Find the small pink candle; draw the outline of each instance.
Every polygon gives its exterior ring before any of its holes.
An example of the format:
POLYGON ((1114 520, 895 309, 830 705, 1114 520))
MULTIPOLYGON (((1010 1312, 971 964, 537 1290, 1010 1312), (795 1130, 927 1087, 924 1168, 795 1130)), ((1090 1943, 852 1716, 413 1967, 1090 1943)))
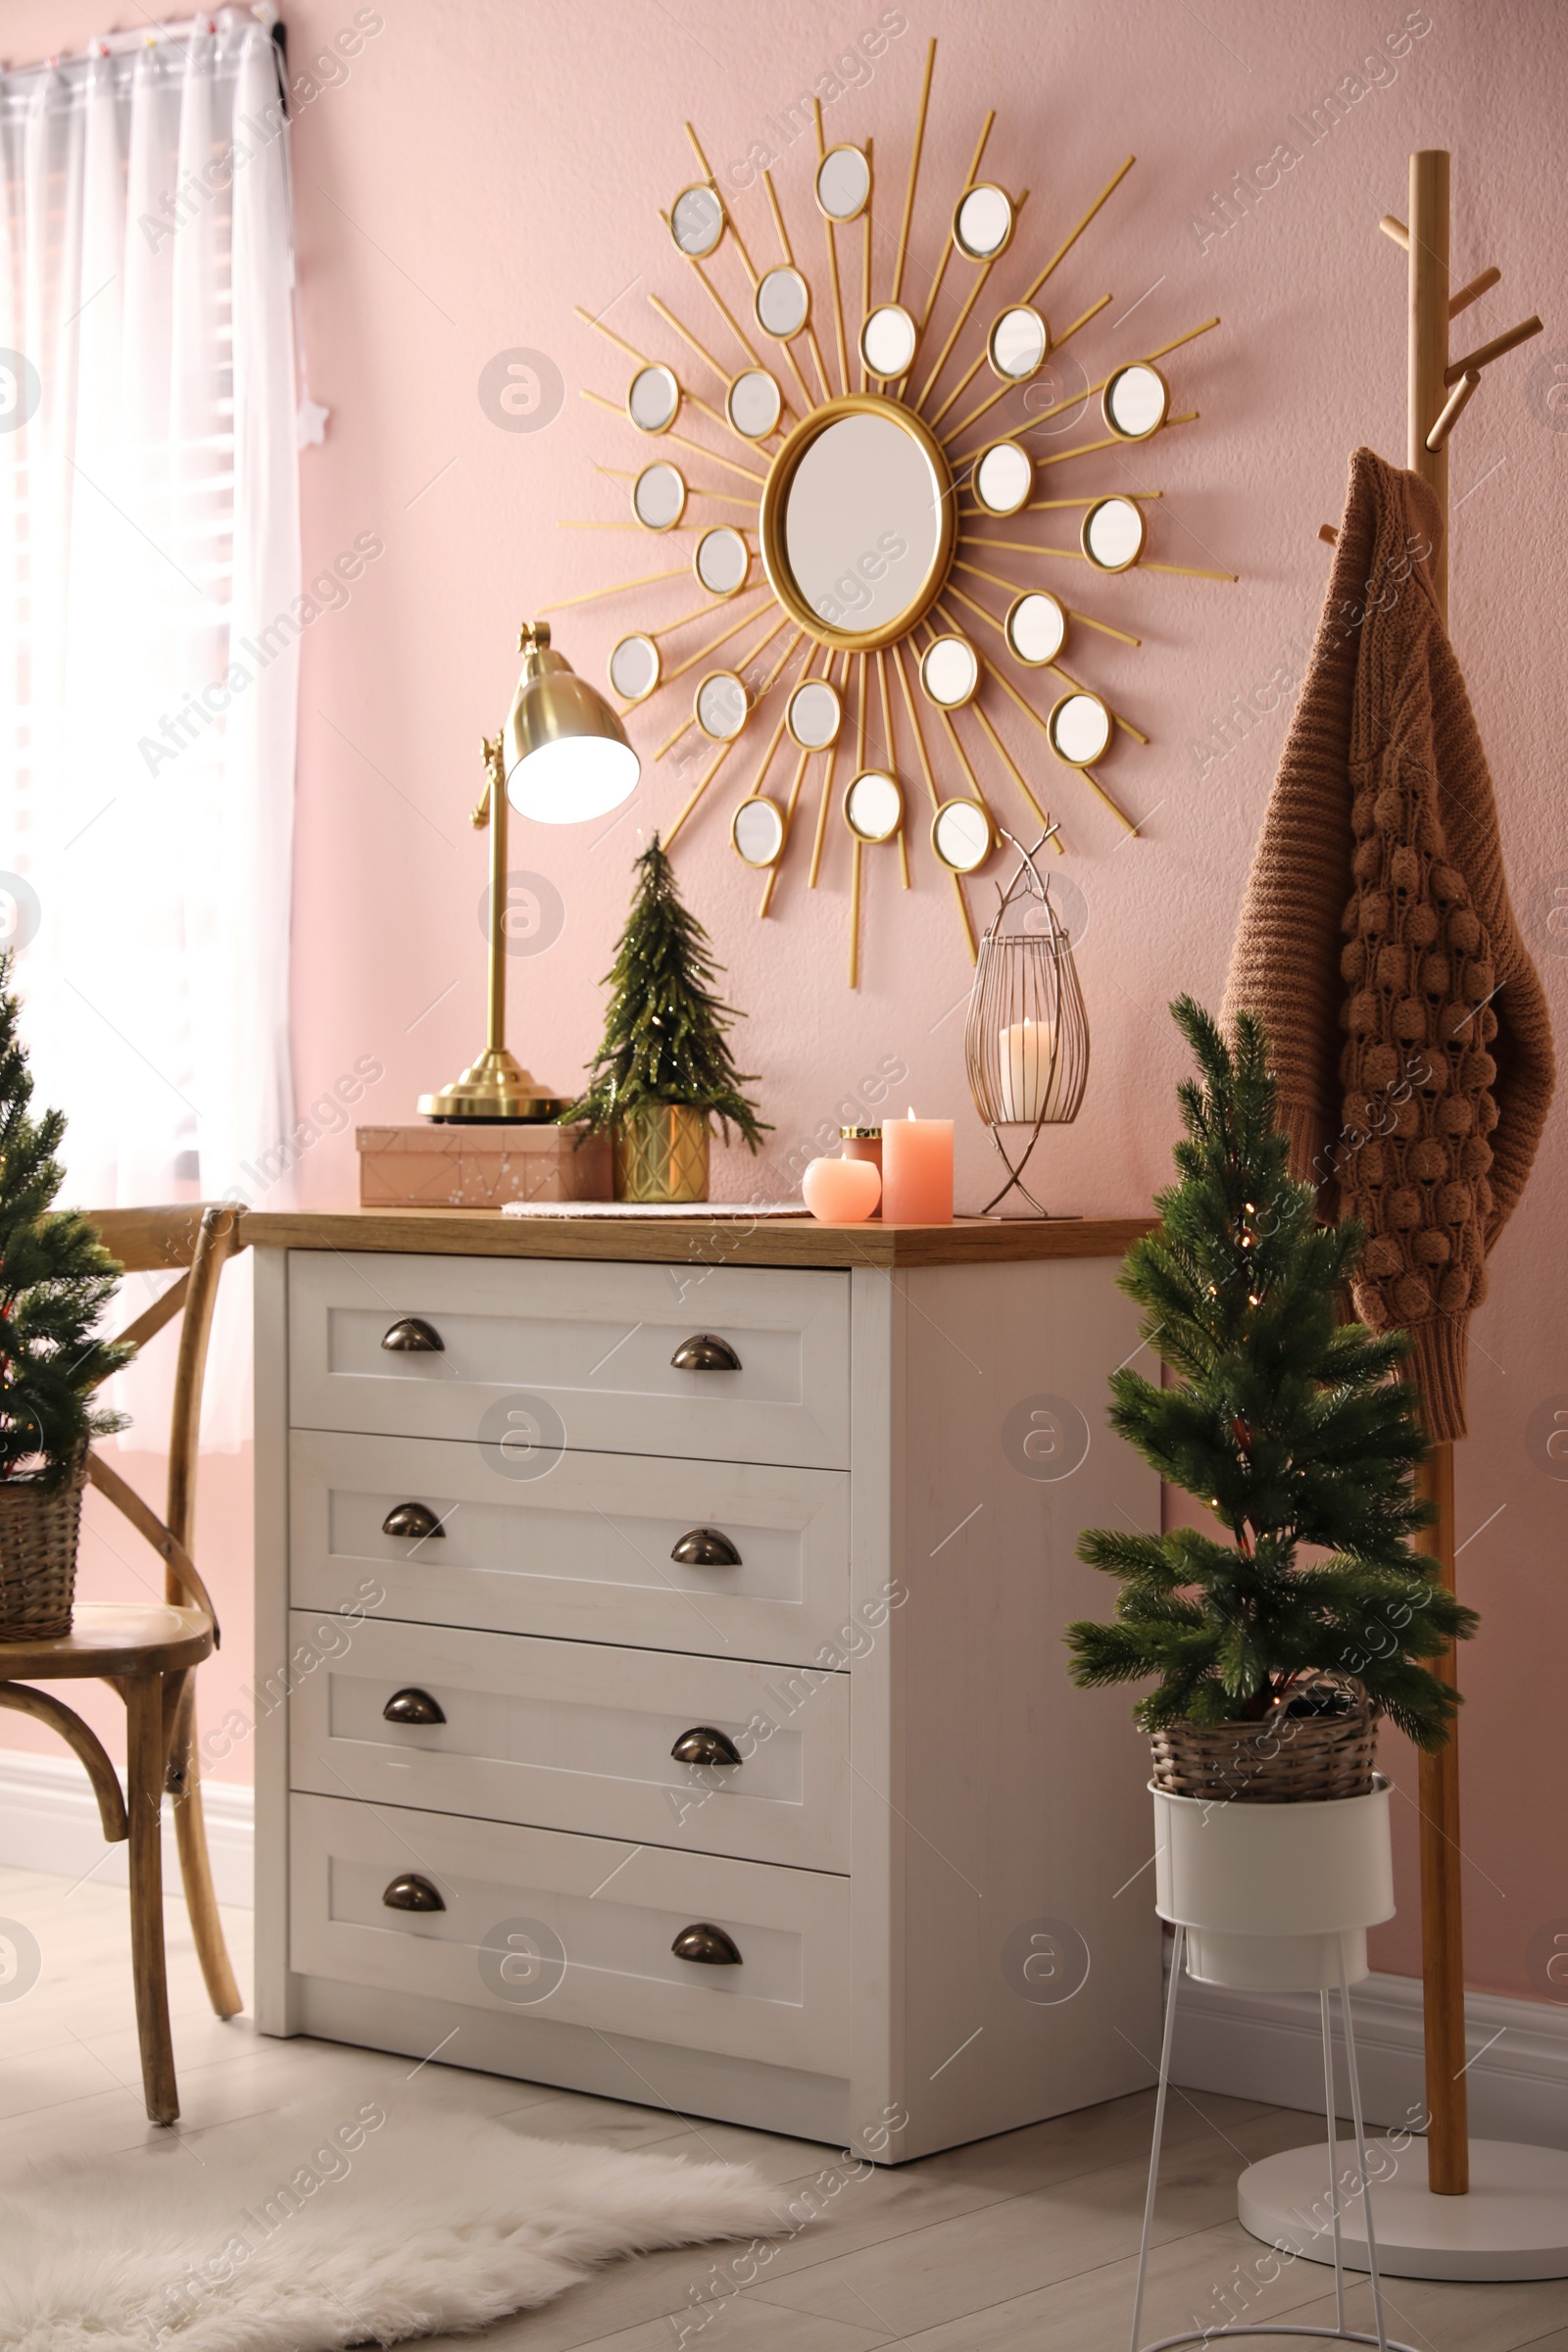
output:
POLYGON ((881 1176, 874 1164, 860 1160, 820 1157, 809 1162, 803 1179, 803 1194, 807 1207, 816 1220, 831 1223, 856 1223, 868 1220, 881 1195, 881 1176))
POLYGON ((911 1109, 906 1119, 887 1119, 883 1131, 883 1222, 908 1224, 948 1224, 954 1218, 954 1123, 950 1120, 916 1119, 911 1109))

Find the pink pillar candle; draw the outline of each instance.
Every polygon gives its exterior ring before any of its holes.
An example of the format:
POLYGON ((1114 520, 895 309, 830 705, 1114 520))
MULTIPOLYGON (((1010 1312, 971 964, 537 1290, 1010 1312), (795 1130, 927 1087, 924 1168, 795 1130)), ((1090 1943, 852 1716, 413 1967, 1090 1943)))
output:
POLYGON ((950 1224, 954 1217, 954 1123, 950 1120, 916 1119, 911 1112, 906 1119, 888 1118, 883 1127, 883 1220, 891 1224, 950 1224))
POLYGON ((878 1203, 882 1182, 877 1168, 867 1161, 820 1157, 809 1162, 803 1179, 803 1198, 813 1218, 826 1223, 856 1223, 867 1220, 878 1203))

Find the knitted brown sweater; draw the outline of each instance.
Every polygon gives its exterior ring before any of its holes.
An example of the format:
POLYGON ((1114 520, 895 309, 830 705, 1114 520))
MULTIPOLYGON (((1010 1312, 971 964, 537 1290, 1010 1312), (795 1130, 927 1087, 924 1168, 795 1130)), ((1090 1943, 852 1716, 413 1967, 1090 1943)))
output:
POLYGON ((1485 1293, 1484 1257, 1521 1196, 1554 1086, 1546 1002, 1510 908, 1490 774, 1467 694, 1436 602, 1431 564, 1443 523, 1431 487, 1362 448, 1354 453, 1326 605, 1259 837, 1233 955, 1224 1013, 1252 1008, 1268 1030, 1296 1174, 1319 1182, 1323 1213, 1362 1219, 1370 1235, 1354 1288, 1355 1310, 1371 1327, 1407 1326, 1430 1435, 1445 1440, 1465 1435, 1465 1352, 1469 1313, 1485 1293))

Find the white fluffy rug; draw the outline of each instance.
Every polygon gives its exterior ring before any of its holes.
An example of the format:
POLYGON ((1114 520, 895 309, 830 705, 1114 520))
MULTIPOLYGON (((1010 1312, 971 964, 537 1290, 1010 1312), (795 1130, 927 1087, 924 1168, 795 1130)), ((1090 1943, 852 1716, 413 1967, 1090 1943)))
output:
POLYGON ((8 2352, 325 2352, 467 2329, 547 2301, 610 2257, 716 2238, 764 2236, 781 2227, 781 2202, 749 2169, 529 2139, 487 2120, 405 2108, 391 2118, 369 2101, 278 2111, 259 2121, 94 2163, 40 2164, 24 2185, 0 2191, 0 2345, 8 2352))

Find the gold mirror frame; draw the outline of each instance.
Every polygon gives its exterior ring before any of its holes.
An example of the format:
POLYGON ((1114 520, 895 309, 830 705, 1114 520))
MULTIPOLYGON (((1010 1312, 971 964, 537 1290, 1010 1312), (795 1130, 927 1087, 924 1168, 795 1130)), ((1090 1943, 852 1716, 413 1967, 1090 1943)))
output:
MULTIPOLYGON (((1134 165, 1129 155, 1078 218, 1039 223, 1044 267, 1027 268, 1029 190, 999 189, 1009 207, 1008 235, 991 255, 968 254, 953 234, 966 198, 1000 182, 981 170, 995 115, 988 113, 957 190, 944 198, 935 267, 922 267, 910 247, 937 44, 929 43, 906 163, 891 174, 878 141, 863 141, 867 198, 857 215, 834 219, 819 207, 820 172, 828 155, 819 101, 805 202, 826 274, 797 248, 769 167, 757 174, 757 211, 743 223, 689 122, 684 126, 700 174, 674 200, 704 190, 718 210, 720 232, 706 255, 686 258, 684 309, 709 304, 694 324, 650 291, 650 309, 680 344, 650 355, 598 315, 577 315, 637 368, 669 367, 679 392, 681 468, 687 503, 670 533, 733 525, 756 557, 740 586, 648 629, 662 672, 638 709, 718 662, 747 682, 749 710, 736 736, 698 742, 705 763, 677 806, 657 819, 672 847, 723 774, 726 831, 736 804, 769 797, 779 758, 795 764, 777 794, 786 839, 758 905, 765 915, 800 836, 809 845, 808 888, 823 880, 831 808, 849 775, 890 773, 906 808, 972 798, 998 832, 1028 830, 1062 853, 1061 830, 1037 794, 1040 751, 1051 738, 1049 711, 1063 691, 1097 691, 1050 660, 1020 657, 1007 630, 1022 598, 1050 590, 1040 568, 1077 564, 1098 596, 1118 578, 1088 556, 1083 525, 1106 492, 1058 497, 1053 466, 1107 448, 1081 412, 1124 368, 1155 365, 1221 323, 1212 317, 1145 351, 1106 353, 1098 379, 1056 400, 1022 399, 1023 376, 988 382, 996 333, 1007 314, 1031 308, 1042 320, 1048 360, 1108 310, 1104 292, 1055 334, 1038 299, 1134 165), (936 505, 935 542, 896 612, 858 629, 850 625, 864 601, 829 621, 795 580, 787 554, 789 494, 805 457, 839 420, 868 415, 896 426, 921 454, 936 505), (964 636, 980 662, 977 693, 956 709, 933 708, 920 691, 920 659, 933 637, 964 636), (1034 468, 1027 495, 1010 517, 982 509, 971 484, 976 459, 1000 441, 1017 443, 1034 468), (775 269, 799 271, 810 298, 800 332, 755 346, 758 287, 775 269), (872 378, 860 349, 866 319, 900 306, 915 324, 914 354, 898 377, 872 378), (786 723, 790 695, 813 676, 839 695, 843 721, 833 745, 801 745, 786 723), (772 377, 781 403, 774 435, 745 436, 726 415, 735 381, 755 368, 772 377), (760 759, 742 753, 761 735, 760 759)), ((855 839, 850 897, 850 984, 858 982, 862 865, 897 860, 909 887, 911 837, 927 852, 927 828, 902 821, 889 845, 855 839)), ((1056 597, 1075 643, 1138 647, 1137 635, 1056 597)), ((1065 762, 1047 771, 1081 776, 1102 810, 1133 837, 1144 830, 1096 770, 1065 762)), ((690 562, 670 572, 647 569, 568 603, 644 594, 658 581, 692 576, 690 562)), ((1226 581, 1234 573, 1150 560, 1147 533, 1126 568, 1226 581)), ((1150 737, 1102 695, 1111 720, 1106 761, 1150 737)), ((696 727, 688 708, 644 769, 655 791, 662 761, 696 727)), ((969 956, 977 945, 960 873, 947 867, 969 956)), ((888 522, 907 536, 897 502, 908 486, 889 473, 888 522)), ((1162 493, 1149 488, 1127 498, 1145 523, 1162 493)), ((629 427, 623 400, 583 393, 629 427)), ((1166 413, 1151 439, 1196 418, 1166 413)), ((618 527, 595 516, 562 526, 599 531, 618 527)))

